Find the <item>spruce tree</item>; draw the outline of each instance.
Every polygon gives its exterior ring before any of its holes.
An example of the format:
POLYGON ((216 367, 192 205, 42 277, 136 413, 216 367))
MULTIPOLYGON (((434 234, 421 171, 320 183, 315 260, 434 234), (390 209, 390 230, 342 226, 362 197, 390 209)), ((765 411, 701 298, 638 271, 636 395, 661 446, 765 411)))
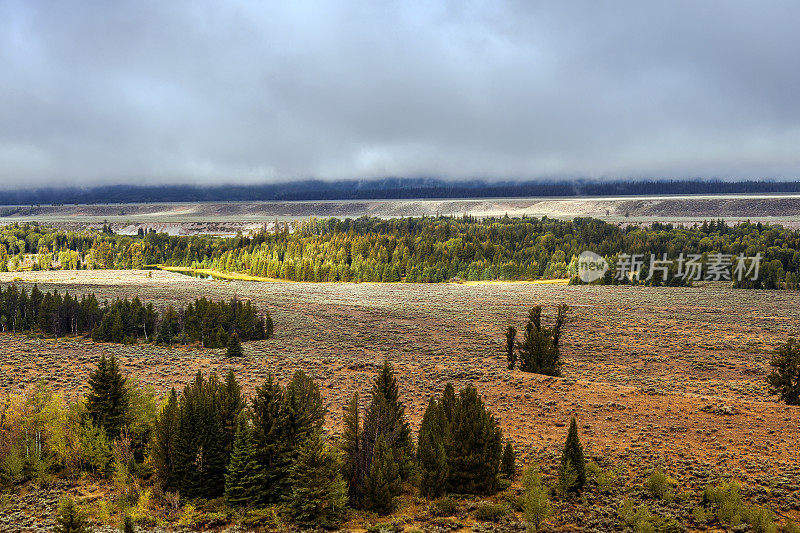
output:
POLYGON ((770 363, 773 368, 771 373, 768 378, 771 393, 776 394, 785 402, 790 405, 800 405, 800 342, 794 338, 789 338, 787 342, 776 349, 770 363))
POLYGON ((341 525, 347 505, 347 487, 341 475, 341 467, 337 455, 326 443, 320 432, 316 432, 308 437, 300 450, 292 469, 291 485, 292 489, 289 507, 296 523, 303 527, 334 529, 341 525))
POLYGON ((125 378, 121 374, 117 361, 113 355, 108 360, 103 354, 95 370, 90 374, 89 381, 90 390, 86 397, 87 413, 95 426, 103 428, 110 440, 118 437, 121 429, 124 425, 127 417, 129 404, 125 378))
POLYGON ((301 447, 310 436, 322 430, 325 414, 325 410, 319 388, 312 378, 299 370, 294 373, 292 380, 288 384, 285 390, 284 405, 288 439, 297 448, 301 447))
POLYGON ((507 328, 505 338, 506 336, 506 353, 508 365, 508 369, 514 369, 516 364, 517 357, 515 349, 515 345, 516 335, 517 332, 515 327, 509 325, 507 328))
POLYGON ((233 448, 238 416, 246 404, 242 395, 240 386, 236 379, 232 369, 229 369, 226 375, 225 380, 217 389, 217 393, 215 403, 215 407, 224 436, 225 463, 227 464, 228 460, 233 448))
POLYGON ((424 496, 435 497, 440 495, 443 491, 449 475, 449 470, 447 458, 447 450, 445 444, 449 438, 449 429, 447 420, 438 402, 432 397, 424 414, 421 424, 418 437, 417 455, 420 474, 420 491, 424 496))
POLYGON ((74 501, 70 498, 64 498, 60 504, 57 519, 57 525, 55 531, 58 533, 86 533, 88 529, 85 513, 76 506, 74 501))
POLYGON ((515 473, 515 456, 512 444, 509 440, 504 447, 503 455, 501 460, 500 471, 508 480, 513 480, 515 473))
POLYGON ((236 358, 243 357, 244 354, 238 334, 235 331, 229 338, 227 343, 226 356, 228 358, 236 358))
POLYGON ((214 373, 205 381, 200 371, 194 381, 185 388, 181 398, 178 419, 178 426, 173 453, 175 486, 185 498, 203 497, 208 498, 215 498, 224 494, 226 459, 225 451, 226 437, 220 422, 216 406, 217 389, 220 385, 214 373))
POLYGON ((370 445, 363 447, 369 451, 374 444, 378 433, 383 433, 387 444, 391 449, 400 469, 401 476, 404 480, 409 477, 413 468, 414 452, 411 430, 406 418, 404 405, 399 399, 399 388, 391 365, 385 360, 372 387, 372 403, 367 411, 364 426, 364 438, 370 440, 370 445), (382 413, 381 403, 385 403, 386 412, 382 413))
POLYGON ((178 401, 176 392, 173 388, 161 409, 153 427, 153 434, 150 456, 158 480, 163 490, 169 490, 173 487, 174 475, 174 459, 175 441, 178 429, 178 401))
POLYGON ((386 442, 383 435, 379 435, 374 446, 372 460, 364 481, 364 507, 379 514, 388 514, 394 509, 394 497, 400 493, 402 484, 398 463, 393 455, 391 447, 386 442))
POLYGON ((580 492, 585 484, 586 480, 585 465, 585 460, 582 446, 579 439, 576 418, 572 416, 567 438, 564 449, 562 454, 561 465, 559 472, 559 478, 562 488, 565 492, 580 492))
POLYGON ((284 406, 284 391, 270 374, 264 384, 256 389, 251 406, 253 424, 252 435, 259 486, 255 492, 256 504, 266 505, 278 502, 287 495, 286 489, 292 461, 292 446, 287 440, 287 424, 284 406))
POLYGON ((225 495, 228 502, 232 505, 247 505, 255 501, 255 491, 259 489, 258 472, 252 438, 250 424, 245 412, 239 413, 234 445, 225 479, 225 495))
POLYGON ((502 434, 493 414, 487 411, 476 389, 470 385, 461 390, 452 417, 448 462, 450 470, 449 483, 451 491, 455 492, 489 494, 497 490, 497 480, 502 450, 502 434))
POLYGON ((354 393, 343 412, 343 432, 341 437, 340 446, 344 456, 342 468, 343 477, 348 487, 348 494, 351 505, 359 506, 362 471, 360 467, 360 433, 359 397, 358 393, 354 393))

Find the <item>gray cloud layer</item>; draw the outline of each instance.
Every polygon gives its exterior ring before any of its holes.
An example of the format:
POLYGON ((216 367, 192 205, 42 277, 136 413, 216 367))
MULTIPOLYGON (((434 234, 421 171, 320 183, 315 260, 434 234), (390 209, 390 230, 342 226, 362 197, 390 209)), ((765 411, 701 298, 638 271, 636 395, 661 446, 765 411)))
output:
POLYGON ((800 169, 800 31, 800 4, 795 1, 544 2, 454 1, 393 2, 133 1, 78 1, 0 0, 0 187, 113 183, 204 183, 429 175, 448 178, 633 177, 795 177, 800 169))

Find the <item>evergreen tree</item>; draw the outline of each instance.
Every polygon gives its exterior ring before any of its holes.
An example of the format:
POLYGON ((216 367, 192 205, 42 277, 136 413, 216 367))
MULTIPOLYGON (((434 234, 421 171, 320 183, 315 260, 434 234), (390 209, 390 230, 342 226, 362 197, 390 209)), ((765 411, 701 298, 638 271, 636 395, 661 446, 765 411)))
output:
POLYGON ((778 394, 783 401, 790 405, 800 405, 800 341, 794 338, 789 338, 785 344, 777 348, 769 364, 774 368, 768 378, 771 393, 778 394))
POLYGON ((325 414, 325 410, 319 388, 312 378, 299 370, 294 373, 292 379, 286 387, 284 399, 284 407, 288 439, 295 448, 302 447, 310 436, 322 430, 325 414))
POLYGON ((442 494, 449 475, 449 470, 447 458, 447 450, 445 444, 449 438, 449 426, 442 409, 437 401, 432 397, 424 414, 419 431, 417 452, 420 475, 420 490, 423 495, 435 497, 442 494))
POLYGON ((553 327, 549 328, 542 325, 541 320, 541 306, 535 306, 530 310, 522 342, 517 344, 520 369, 524 371, 554 376, 560 376, 561 371, 560 348, 560 338, 568 307, 564 304, 559 304, 557 311, 557 318, 553 327))
POLYGON ((508 369, 514 369, 516 364, 517 357, 515 349, 515 345, 516 335, 517 332, 515 327, 508 325, 506 332, 506 352, 508 364, 508 369))
POLYGON ((400 493, 402 486, 402 482, 398 465, 391 448, 386 442, 383 435, 379 435, 374 446, 372 461, 364 481, 364 507, 380 514, 388 514, 394 509, 394 497, 400 493))
POLYGON ((56 530, 57 533, 86 533, 88 529, 85 513, 76 506, 74 501, 70 498, 64 498, 59 507, 56 530))
POLYGON ((244 356, 243 350, 238 335, 235 331, 229 338, 228 340, 226 352, 226 357, 231 358, 236 358, 244 356))
POLYGON ((343 417, 343 432, 341 437, 340 448, 344 454, 343 467, 343 477, 348 487, 348 494, 351 505, 358 506, 360 499, 360 486, 362 475, 360 464, 360 433, 359 397, 358 393, 354 393, 344 410, 343 417))
POLYGON ((370 445, 364 446, 364 450, 371 450, 379 433, 383 433, 386 443, 390 447, 399 467, 403 481, 409 477, 413 468, 414 456, 414 451, 410 427, 406 419, 404 405, 399 399, 399 388, 391 365, 385 360, 372 387, 372 403, 366 413, 363 437, 370 441, 370 445))
POLYGON ((234 445, 225 479, 225 497, 231 505, 246 505, 255 501, 254 491, 258 489, 258 475, 249 420, 244 412, 240 412, 238 420, 234 445))
POLYGON ((284 404, 284 391, 275 381, 271 374, 263 385, 256 388, 251 407, 253 423, 252 435, 259 486, 255 493, 258 505, 265 505, 278 502, 288 494, 285 490, 292 460, 292 446, 287 440, 287 425, 284 404))
POLYGON ((154 425, 152 434, 153 438, 151 448, 150 457, 158 480, 163 490, 170 490, 173 485, 175 440, 178 428, 178 421, 179 409, 176 391, 173 387, 170 393, 161 409, 154 425))
POLYGON ((302 447, 292 468, 292 489, 289 507, 296 523, 301 526, 308 527, 336 528, 340 526, 343 519, 347 501, 347 487, 341 476, 341 466, 335 453, 326 443, 320 432, 316 432, 307 439, 302 447))
POLYGON ((245 406, 245 401, 242 395, 240 386, 236 379, 232 369, 229 369, 226 375, 225 382, 218 387, 216 396, 215 406, 224 436, 225 463, 227 464, 228 460, 233 448, 237 426, 237 417, 245 406))
POLYGON ((203 497, 214 498, 224 494, 225 472, 227 466, 225 453, 226 437, 220 422, 216 405, 217 389, 220 385, 214 373, 206 381, 199 371, 194 381, 185 388, 180 400, 177 431, 173 453, 175 486, 185 498, 203 497))
POLYGON ((502 435, 494 416, 487 411, 476 389, 470 385, 460 391, 452 418, 448 462, 450 470, 449 485, 453 492, 490 494, 497 489, 497 480, 502 450, 502 435))
POLYGON ((89 380, 90 390, 86 397, 87 413, 95 426, 103 428, 110 440, 117 437, 127 418, 129 404, 125 378, 121 374, 118 363, 113 355, 108 359, 103 354, 96 368, 90 375, 89 380))
POLYGON ((585 467, 585 460, 582 446, 579 439, 576 418, 572 416, 567 438, 564 449, 562 454, 561 465, 559 472, 559 478, 562 489, 566 492, 580 492, 585 484, 586 480, 585 467))
POLYGON ((515 464, 515 456, 512 444, 509 440, 505 445, 501 461, 500 472, 509 480, 513 480, 516 471, 515 464))

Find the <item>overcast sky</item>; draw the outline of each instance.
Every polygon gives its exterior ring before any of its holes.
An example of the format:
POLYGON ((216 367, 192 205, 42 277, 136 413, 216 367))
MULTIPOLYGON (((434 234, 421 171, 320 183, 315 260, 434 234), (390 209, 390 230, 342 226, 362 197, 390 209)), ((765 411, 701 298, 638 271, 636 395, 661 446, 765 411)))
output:
POLYGON ((0 0, 0 188, 48 185, 261 182, 309 178, 331 179, 384 177, 509 178, 761 177, 796 178, 800 169, 800 2, 706 1, 627 2, 375 1, 134 1, 0 0))

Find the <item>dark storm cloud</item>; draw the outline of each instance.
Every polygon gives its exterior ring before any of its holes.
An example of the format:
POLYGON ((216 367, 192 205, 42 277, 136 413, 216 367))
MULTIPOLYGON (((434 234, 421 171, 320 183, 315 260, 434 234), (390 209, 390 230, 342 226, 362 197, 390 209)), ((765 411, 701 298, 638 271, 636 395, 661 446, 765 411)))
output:
POLYGON ((632 177, 792 177, 800 174, 800 68, 799 4, 795 2, 460 2, 334 2, 72 1, 0 0, 0 185, 6 187, 57 184, 265 181, 313 177, 326 179, 424 175, 449 178, 632 177))

